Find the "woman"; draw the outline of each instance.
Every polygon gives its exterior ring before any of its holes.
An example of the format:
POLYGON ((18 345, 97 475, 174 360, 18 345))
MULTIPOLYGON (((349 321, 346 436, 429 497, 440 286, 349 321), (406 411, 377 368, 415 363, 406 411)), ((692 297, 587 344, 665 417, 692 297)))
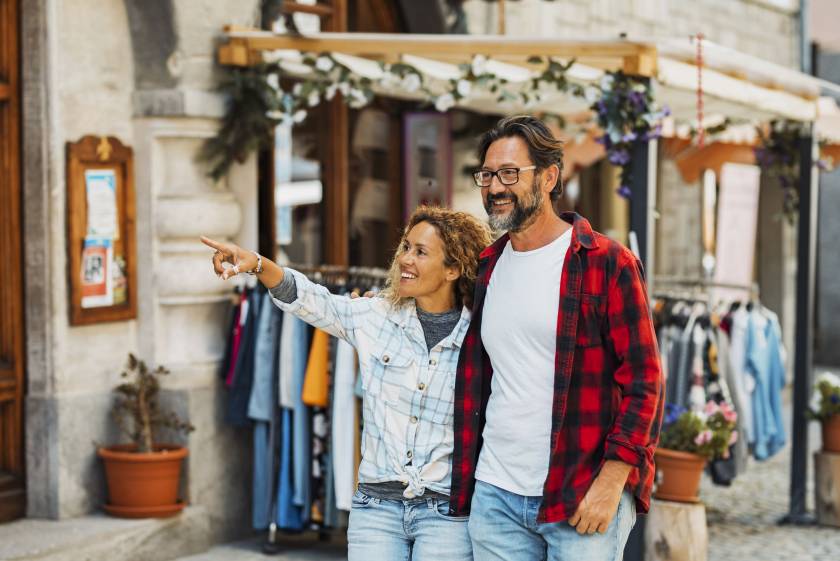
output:
POLYGON ((488 228, 471 215, 440 208, 419 207, 409 219, 391 266, 387 285, 381 297, 352 299, 334 295, 298 272, 285 268, 239 247, 202 238, 204 243, 217 251, 212 258, 216 273, 225 280, 241 272, 253 272, 271 292, 278 307, 351 344, 357 349, 364 393, 363 410, 362 460, 358 472, 359 487, 353 498, 348 534, 350 561, 403 560, 472 560, 472 552, 465 518, 450 517, 448 500, 453 446, 453 410, 455 375, 460 345, 467 329, 479 254, 491 241, 488 228))

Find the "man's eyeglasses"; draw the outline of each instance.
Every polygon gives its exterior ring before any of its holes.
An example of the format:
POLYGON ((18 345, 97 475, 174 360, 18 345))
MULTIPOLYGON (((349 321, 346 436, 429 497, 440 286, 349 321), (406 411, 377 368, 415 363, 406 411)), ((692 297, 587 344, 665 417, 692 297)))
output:
POLYGON ((519 178, 519 173, 523 171, 534 170, 538 166, 533 165, 519 168, 512 167, 510 168, 502 168, 496 171, 484 170, 477 171, 473 175, 476 186, 481 187, 490 187, 494 176, 497 177, 502 185, 509 186, 518 182, 519 178))

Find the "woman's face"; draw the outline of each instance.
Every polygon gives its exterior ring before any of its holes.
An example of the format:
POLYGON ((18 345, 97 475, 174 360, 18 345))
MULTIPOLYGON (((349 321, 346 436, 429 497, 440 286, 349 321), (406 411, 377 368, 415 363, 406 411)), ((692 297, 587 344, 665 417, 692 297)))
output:
POLYGON ((459 276, 457 270, 453 267, 448 267, 444 265, 445 256, 443 242, 435 227, 426 222, 420 222, 411 229, 405 239, 400 249, 401 253, 397 260, 400 271, 399 294, 402 298, 411 297, 416 299, 434 296, 448 296, 450 291, 454 295, 454 282, 459 276))

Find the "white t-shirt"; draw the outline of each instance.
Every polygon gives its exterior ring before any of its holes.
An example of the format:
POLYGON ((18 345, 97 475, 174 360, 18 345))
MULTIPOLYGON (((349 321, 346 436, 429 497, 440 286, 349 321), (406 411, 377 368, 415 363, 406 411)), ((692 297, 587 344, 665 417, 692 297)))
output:
POLYGON ((531 251, 517 253, 508 241, 493 271, 488 288, 482 313, 481 338, 492 364, 493 374, 480 455, 476 473, 477 479, 516 494, 526 496, 542 496, 549 465, 552 407, 554 390, 556 342, 560 285, 564 261, 571 243, 571 228, 549 244, 531 251))

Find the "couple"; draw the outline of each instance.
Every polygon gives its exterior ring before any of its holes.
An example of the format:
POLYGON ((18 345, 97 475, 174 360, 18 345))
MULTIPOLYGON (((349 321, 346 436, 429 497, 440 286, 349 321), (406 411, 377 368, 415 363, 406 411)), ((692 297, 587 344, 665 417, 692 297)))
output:
POLYGON ((240 272, 255 273, 282 309, 352 344, 358 352, 364 395, 362 458, 348 529, 349 560, 550 560, 602 561, 620 559, 638 509, 647 511, 654 474, 653 455, 661 420, 662 382, 657 349, 640 264, 627 249, 592 230, 588 222, 576 214, 555 215, 550 198, 560 190, 562 145, 540 121, 529 116, 503 119, 482 137, 478 151, 481 168, 474 174, 493 228, 509 232, 493 244, 485 225, 465 213, 421 206, 410 218, 391 267, 389 284, 381 297, 352 299, 334 295, 296 271, 285 269, 235 245, 203 239, 214 250, 215 272, 226 279, 240 272))

